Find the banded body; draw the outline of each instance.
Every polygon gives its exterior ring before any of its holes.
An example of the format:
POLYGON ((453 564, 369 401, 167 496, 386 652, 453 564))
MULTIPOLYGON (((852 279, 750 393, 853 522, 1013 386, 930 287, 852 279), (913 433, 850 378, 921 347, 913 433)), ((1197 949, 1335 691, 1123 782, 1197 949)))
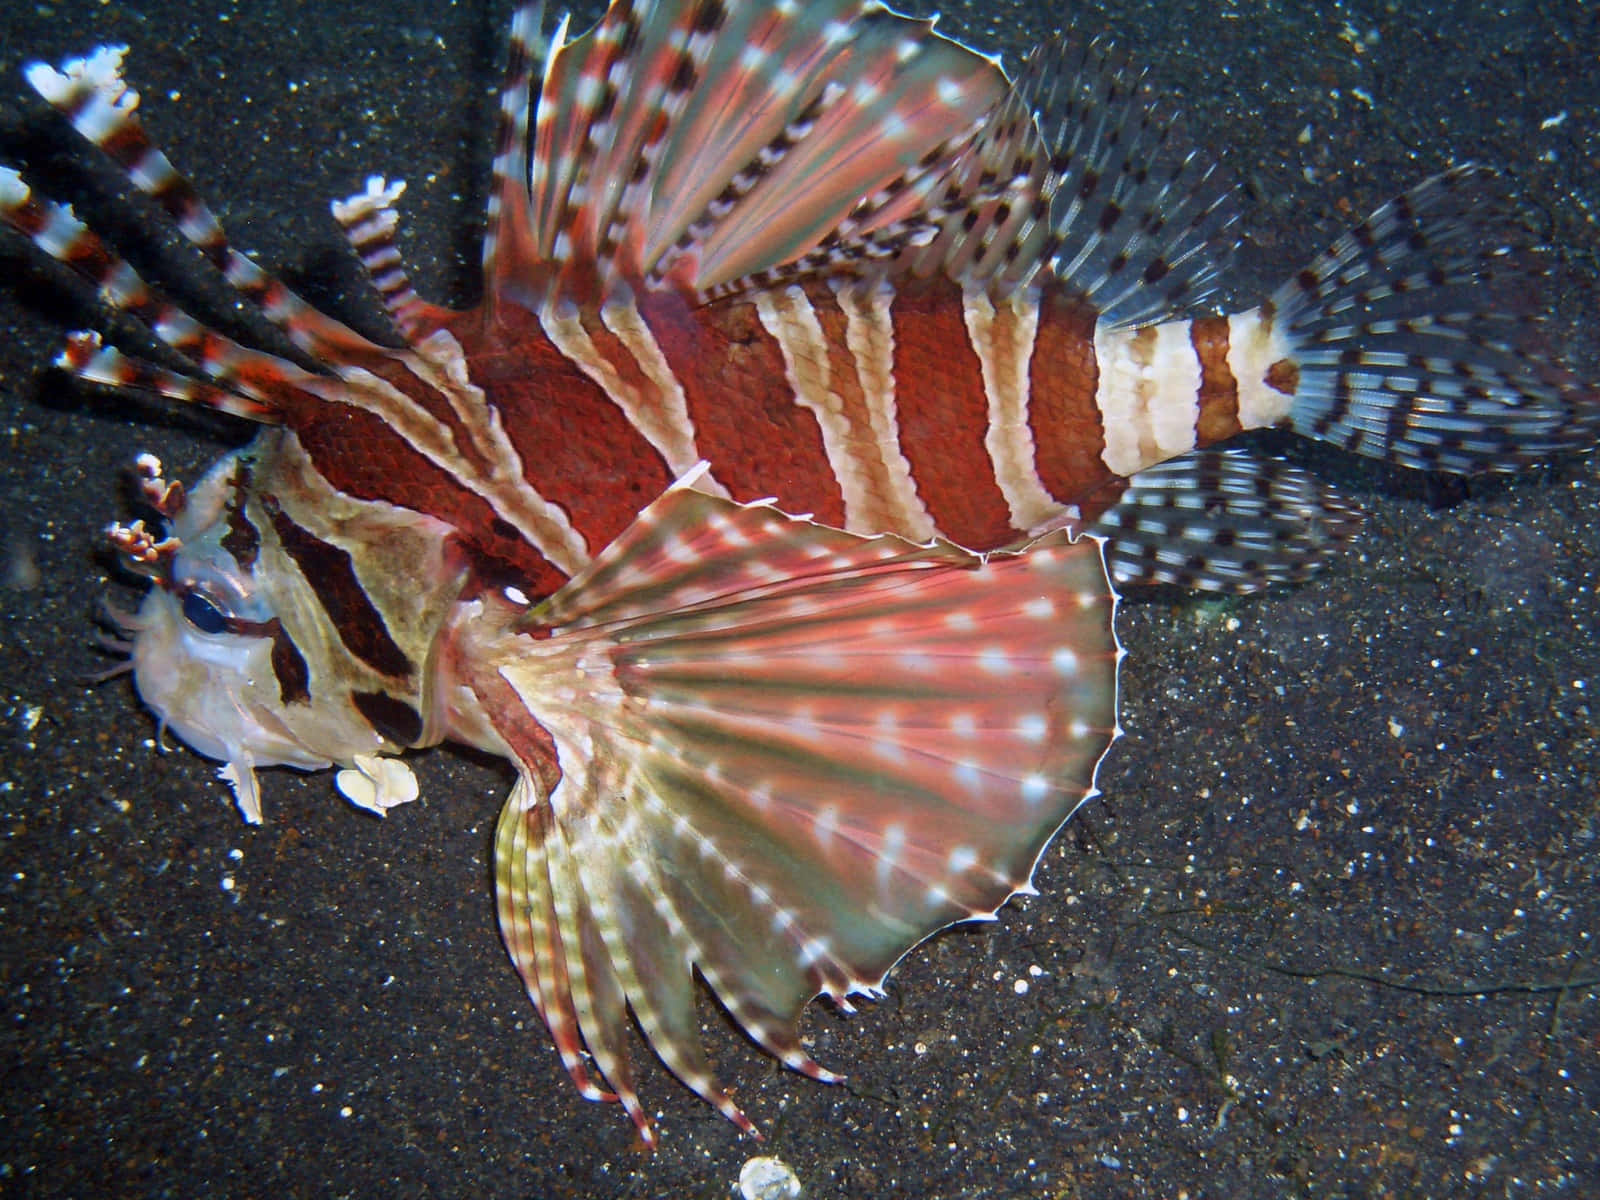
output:
POLYGON ((1435 178, 1383 210, 1250 313, 1184 320, 1215 277, 1234 213, 1208 168, 1167 148, 1168 128, 1127 71, 1096 51, 1046 50, 1010 81, 993 62, 871 4, 744 5, 702 0, 640 9, 619 3, 582 39, 544 42, 533 10, 517 14, 495 163, 481 307, 449 313, 416 297, 395 253, 397 186, 378 179, 335 210, 386 302, 402 347, 380 346, 310 307, 232 248, 208 210, 143 133, 113 50, 29 76, 38 91, 131 174, 223 274, 293 340, 301 362, 232 342, 157 295, 71 215, 0 174, 0 213, 188 361, 180 371, 74 336, 65 359, 85 379, 211 405, 270 425, 188 496, 145 464, 146 494, 168 529, 118 528, 115 540, 159 585, 128 629, 140 692, 181 736, 224 767, 248 819, 261 819, 256 765, 331 766, 350 800, 381 812, 417 794, 397 750, 455 739, 508 757, 519 776, 496 835, 498 906, 505 942, 580 1089, 622 1102, 649 1139, 625 1054, 627 1010, 672 1071, 743 1126, 697 1045, 693 969, 760 1045, 819 1079, 794 1030, 811 996, 873 995, 900 954, 940 926, 989 915, 1028 883, 1037 854, 1093 786, 1094 766, 1116 730, 1112 598, 1096 545, 1069 532, 1100 532, 1119 580, 1247 588, 1305 573, 1354 526, 1350 509, 1302 471, 1208 447, 1243 429, 1281 423, 1393 461, 1457 471, 1511 468, 1594 440, 1595 412, 1559 375, 1528 359, 1476 293, 1492 272, 1463 218, 1470 171, 1435 178))

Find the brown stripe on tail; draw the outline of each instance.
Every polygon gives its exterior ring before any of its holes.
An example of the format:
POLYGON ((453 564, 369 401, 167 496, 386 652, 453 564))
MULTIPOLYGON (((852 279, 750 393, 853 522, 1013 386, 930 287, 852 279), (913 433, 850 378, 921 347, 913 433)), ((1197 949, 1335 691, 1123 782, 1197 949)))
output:
POLYGON ((1201 367, 1191 342, 1189 321, 1174 321, 1132 330, 1096 325, 1093 347, 1100 371, 1096 400, 1102 414, 1105 442, 1102 456, 1107 467, 1117 475, 1128 476, 1194 448, 1202 382, 1201 367))
POLYGON ((1199 448, 1223 441, 1244 430, 1280 424, 1288 414, 1290 397, 1283 389, 1286 349, 1266 308, 1234 315, 1164 323, 1132 330, 1095 326, 1092 349, 1099 373, 1095 393, 1104 432, 1103 465, 1116 474, 1127 477, 1199 448))
POLYGON ((1241 431, 1238 385, 1229 365, 1229 320, 1221 316, 1195 319, 1190 328, 1191 346, 1200 365, 1199 415, 1196 424, 1196 443, 1203 446, 1221 441, 1241 431))

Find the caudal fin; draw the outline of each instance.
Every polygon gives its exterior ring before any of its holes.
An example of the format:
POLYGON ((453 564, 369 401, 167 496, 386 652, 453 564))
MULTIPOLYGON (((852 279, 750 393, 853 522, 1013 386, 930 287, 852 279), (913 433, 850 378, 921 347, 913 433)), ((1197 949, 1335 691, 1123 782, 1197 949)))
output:
POLYGON ((1526 301, 1533 282, 1517 275, 1518 250, 1499 232, 1490 233, 1478 211, 1494 172, 1469 164, 1430 178, 1373 213, 1277 290, 1263 311, 1288 354, 1277 375, 1283 390, 1291 390, 1290 428, 1357 453, 1419 469, 1465 474, 1517 470, 1565 453, 1592 448, 1600 431, 1600 400, 1531 350, 1538 335, 1526 301))

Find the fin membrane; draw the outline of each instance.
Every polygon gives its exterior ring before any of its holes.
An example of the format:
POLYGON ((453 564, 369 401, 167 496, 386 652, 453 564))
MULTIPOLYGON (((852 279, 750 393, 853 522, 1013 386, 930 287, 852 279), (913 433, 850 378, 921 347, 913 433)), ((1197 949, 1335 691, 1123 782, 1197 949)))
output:
POLYGON ((575 1032, 646 1138, 650 1127, 632 1091, 625 1046, 627 1008, 666 1065, 743 1127, 748 1124, 714 1080, 696 1035, 695 970, 748 1035, 795 1070, 832 1079, 800 1049, 797 1018, 812 996, 878 995, 887 970, 911 947, 949 923, 990 917, 1012 894, 1029 890, 1034 863, 1058 827, 1092 792, 1095 767, 1115 732, 1116 661, 1112 598, 1096 541, 1055 535, 1020 553, 979 557, 950 545, 848 535, 761 505, 742 506, 678 486, 651 506, 583 572, 532 613, 528 630, 491 647, 500 677, 554 742, 561 775, 547 795, 529 770, 502 816, 496 865, 504 939, 560 1044, 575 1032))
POLYGON ((930 21, 911 20, 860 0, 819 0, 801 5, 734 4, 718 0, 666 0, 649 6, 613 2, 594 29, 569 42, 563 25, 544 54, 534 53, 535 9, 521 10, 502 102, 502 138, 491 211, 488 293, 584 301, 609 299, 632 287, 669 284, 707 296, 747 278, 804 258, 819 275, 834 261, 854 268, 857 256, 886 257, 933 234, 914 218, 940 201, 956 209, 946 186, 989 114, 1006 100, 1009 85, 993 62, 933 33, 930 21))
POLYGON ((1166 319, 1198 304, 1210 294, 1235 247, 1238 212, 1229 183, 1214 165, 1179 143, 1176 113, 1158 101, 1142 72, 1102 41, 1083 43, 1059 37, 1031 53, 1017 82, 1017 94, 1037 115, 1051 150, 1051 172, 1046 185, 1051 239, 1040 252, 1052 277, 1094 310, 1105 326, 1134 327, 1166 319))
POLYGON ((1197 450, 1133 475, 1119 498, 1088 528, 1105 539, 1106 565, 1118 589, 1163 584, 1210 592, 1248 593, 1310 577, 1360 529, 1360 510, 1314 476, 1278 458, 1258 456, 1243 448, 1197 450))
POLYGON ((1503 241, 1489 236, 1479 211, 1489 170, 1468 165, 1434 176, 1378 210, 1280 288, 1269 303, 1277 334, 1286 341, 1296 373, 1290 421, 1293 429, 1360 454, 1424 470, 1464 473, 1516 470, 1567 451, 1590 446, 1600 431, 1600 402, 1579 392, 1573 380, 1528 351, 1533 328, 1522 298, 1503 285, 1519 275, 1517 256, 1503 241))

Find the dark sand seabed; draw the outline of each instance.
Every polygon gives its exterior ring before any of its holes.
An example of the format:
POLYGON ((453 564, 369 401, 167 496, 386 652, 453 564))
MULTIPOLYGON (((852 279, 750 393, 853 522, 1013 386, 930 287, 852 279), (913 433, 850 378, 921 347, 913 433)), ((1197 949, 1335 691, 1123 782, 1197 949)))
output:
MULTIPOLYGON (((426 799, 381 822, 351 810, 323 777, 266 777, 267 825, 246 829, 205 761, 154 749, 152 725, 123 681, 92 689, 91 615, 109 574, 98 531, 127 507, 120 471, 144 448, 192 480, 236 430, 168 408, 81 395, 41 368, 93 311, 10 238, 0 239, 0 508, 7 573, 34 563, 38 581, 0 590, 0 1089, 0 1194, 20 1196, 726 1196, 747 1156, 780 1154, 816 1197, 1600 1195, 1600 752, 1595 721, 1600 692, 1600 475, 1584 460, 1515 481, 1442 488, 1308 449, 1303 459, 1359 497, 1371 516, 1360 543, 1314 584, 1238 602, 1169 597, 1124 607, 1126 731, 1100 775, 1106 794, 1046 854, 1034 897, 991 926, 949 932, 907 957, 883 1001, 848 1019, 814 1006, 807 1023, 816 1059, 851 1076, 832 1089, 782 1071, 705 1010, 713 1056, 769 1142, 747 1140, 651 1063, 641 1083, 664 1144, 646 1159, 621 1114, 577 1099, 499 946, 485 858, 506 778, 489 764, 435 751, 418 764, 426 799)), ((1466 158, 1510 167, 1523 215, 1551 245, 1553 340, 1595 380, 1600 20, 1589 5, 1129 3, 1083 6, 1080 26, 1112 33, 1181 101, 1193 136, 1249 186, 1236 297, 1250 304, 1351 220, 1421 177, 1466 158)), ((325 206, 376 172, 407 178, 405 245, 424 292, 459 304, 472 297, 491 107, 508 4, 366 3, 333 20, 319 4, 15 3, 0 9, 0 146, 44 177, 91 156, 24 89, 19 64, 125 40, 150 123, 251 250, 344 311, 368 312, 325 206)), ((1053 25, 1058 5, 951 5, 940 29, 1014 56, 1053 25)), ((117 232, 145 219, 141 206, 100 205, 117 232)))

